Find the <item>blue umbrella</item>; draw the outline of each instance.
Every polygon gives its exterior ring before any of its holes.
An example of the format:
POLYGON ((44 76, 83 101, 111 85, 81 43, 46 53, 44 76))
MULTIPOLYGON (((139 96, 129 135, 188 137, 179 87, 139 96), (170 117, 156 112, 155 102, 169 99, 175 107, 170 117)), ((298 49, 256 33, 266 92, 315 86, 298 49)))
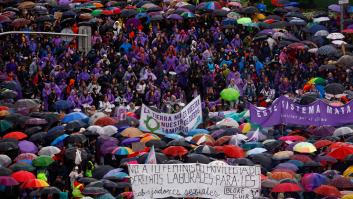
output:
POLYGON ((281 163, 277 165, 276 168, 277 169, 288 169, 294 171, 298 171, 299 169, 295 164, 289 163, 281 163))
POLYGON ((204 129, 194 129, 190 131, 186 134, 189 136, 193 136, 197 134, 209 134, 210 132, 208 130, 204 129))
POLYGON ((48 129, 48 134, 50 134, 60 132, 64 132, 65 131, 65 127, 63 126, 56 126, 54 127, 49 130, 48 129))
POLYGON ((183 139, 184 137, 180 135, 176 134, 165 134, 165 137, 171 139, 178 140, 179 139, 183 139))
POLYGON ((141 12, 143 13, 139 13, 134 17, 137 19, 146 18, 144 17, 148 17, 150 16, 146 14, 148 13, 141 12))
POLYGON ((121 145, 126 146, 131 144, 135 142, 139 142, 140 140, 140 138, 136 137, 132 137, 134 138, 130 138, 124 139, 121 143, 121 145))
POLYGON ((267 6, 265 4, 261 3, 257 5, 257 8, 261 11, 263 12, 267 10, 267 6))
POLYGON ((289 160, 286 162, 284 163, 290 163, 296 165, 297 167, 301 167, 304 166, 304 163, 298 160, 289 160))
POLYGON ((62 122, 66 123, 77 120, 82 120, 83 122, 85 119, 88 123, 89 118, 88 116, 81 112, 73 112, 71 113, 70 113, 64 116, 64 119, 63 117, 62 122))
POLYGON ((58 100, 60 101, 56 101, 54 105, 54 108, 59 111, 60 110, 66 110, 72 108, 72 104, 65 100, 58 100))
POLYGON ((311 26, 309 30, 311 33, 315 33, 320 30, 327 30, 327 28, 325 26, 317 24, 313 25, 312 28, 311 26))
POLYGON ((68 134, 64 134, 58 137, 53 141, 52 141, 50 145, 53 146, 59 145, 58 144, 63 142, 68 136, 69 138, 69 135, 68 134))

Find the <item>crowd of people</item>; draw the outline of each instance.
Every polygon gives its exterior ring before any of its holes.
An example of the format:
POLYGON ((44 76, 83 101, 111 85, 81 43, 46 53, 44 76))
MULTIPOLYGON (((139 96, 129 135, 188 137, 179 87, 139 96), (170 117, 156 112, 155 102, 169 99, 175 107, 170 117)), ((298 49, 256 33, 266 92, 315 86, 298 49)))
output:
MULTIPOLYGON (((36 174, 36 178, 50 184, 51 188, 26 187, 26 181, 17 180, 22 186, 2 186, 10 198, 31 198, 68 197, 67 193, 75 199, 87 195, 97 198, 109 197, 133 198, 128 178, 115 175, 109 176, 102 181, 104 175, 116 167, 123 167, 115 173, 126 173, 126 162, 144 163, 142 152, 115 154, 108 150, 117 147, 131 147, 131 143, 147 138, 146 149, 158 142, 157 153, 171 146, 185 146, 191 154, 197 142, 190 143, 182 139, 178 145, 168 144, 172 139, 166 136, 145 134, 138 130, 139 108, 143 103, 161 112, 177 113, 190 101, 200 95, 204 114, 202 127, 212 132, 219 129, 210 128, 219 117, 209 117, 207 113, 227 111, 246 112, 247 102, 265 107, 278 97, 284 95, 296 99, 303 104, 308 104, 320 97, 345 103, 352 98, 353 82, 351 47, 353 29, 348 9, 345 13, 344 29, 340 30, 339 6, 331 5, 328 9, 304 15, 298 3, 273 1, 271 6, 260 2, 250 6, 235 1, 199 2, 169 1, 157 2, 141 1, 121 1, 49 0, 30 2, 5 1, 0 3, 0 32, 17 31, 62 32, 78 33, 81 26, 90 27, 92 34, 90 39, 91 47, 87 53, 80 51, 79 37, 26 33, 0 35, 0 62, 1 92, 0 131, 4 137, 0 142, 0 151, 8 157, 10 161, 0 155, 0 176, 9 176, 15 172, 27 171, 36 174), (336 83, 345 89, 340 93, 325 94, 323 88, 309 81, 314 78, 322 80, 320 86, 336 83), (231 101, 220 98, 221 92, 227 88, 232 88, 240 95, 237 100, 231 101), (43 155, 51 155, 50 165, 36 166, 33 161, 43 155), (34 144, 35 150, 27 151, 21 148, 22 141, 34 144), (103 184, 97 192, 85 188, 92 188, 97 181, 103 184), (48 153, 36 153, 48 148, 53 147, 48 153), (105 119, 102 123, 98 129, 96 121, 105 119), (126 109, 123 116, 119 115, 121 109, 126 109), (21 133, 20 137, 10 134, 21 133), (302 99, 309 96, 309 101, 302 99)), ((283 130, 299 139, 291 142, 310 140, 316 142, 306 128, 301 133, 289 127, 274 128, 270 130, 262 129, 265 138, 256 142, 283 137, 283 130)), ((315 187, 303 189, 304 197, 299 190, 293 198, 324 197, 313 190, 323 184, 329 184, 331 176, 322 174, 331 160, 326 160, 325 164, 316 160, 317 175, 328 180, 315 187)), ((263 157, 271 156, 291 146, 288 142, 274 142, 278 144, 265 147, 268 152, 263 157)), ((287 158, 274 160, 269 166, 263 166, 264 181, 272 176, 266 174, 287 158)), ((231 139, 220 141, 221 135, 210 137, 211 146, 225 145, 231 139)), ((334 176, 350 179, 339 175, 349 166, 340 162, 333 166, 338 172, 334 176)), ((315 127, 309 132, 328 131, 331 137, 335 131, 334 127, 315 127)), ((241 133, 237 127, 228 126, 223 137, 241 133)), ((207 154, 209 160, 222 159, 230 155, 221 155, 207 154)), ((300 177, 292 175, 292 181, 287 182, 300 184, 300 177)), ((263 187, 264 197, 275 196, 267 191, 269 187, 263 187)), ((325 138, 331 144, 344 138, 325 138)), ((179 156, 179 161, 187 161, 186 153, 179 156)), ((273 183, 280 183, 281 177, 271 179, 273 183)), ((261 164, 249 156, 247 160, 261 164)), ((280 168, 277 172, 286 172, 286 168, 280 168)), ((313 153, 306 158, 314 158, 317 154, 313 153)), ((324 152, 326 145, 316 151, 324 152)), ((309 173, 305 168, 300 174, 309 173)), ((247 119, 236 122, 247 123, 247 119)), ((353 182, 347 189, 353 188, 353 182)), ((199 147, 205 147, 204 142, 199 147)))

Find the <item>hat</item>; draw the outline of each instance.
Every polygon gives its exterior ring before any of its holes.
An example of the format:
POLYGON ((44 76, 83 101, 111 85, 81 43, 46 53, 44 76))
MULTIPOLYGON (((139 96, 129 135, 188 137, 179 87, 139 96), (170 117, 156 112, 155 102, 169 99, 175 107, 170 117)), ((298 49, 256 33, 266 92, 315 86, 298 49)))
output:
POLYGON ((75 165, 74 170, 78 170, 79 169, 77 165, 76 167, 75 165))

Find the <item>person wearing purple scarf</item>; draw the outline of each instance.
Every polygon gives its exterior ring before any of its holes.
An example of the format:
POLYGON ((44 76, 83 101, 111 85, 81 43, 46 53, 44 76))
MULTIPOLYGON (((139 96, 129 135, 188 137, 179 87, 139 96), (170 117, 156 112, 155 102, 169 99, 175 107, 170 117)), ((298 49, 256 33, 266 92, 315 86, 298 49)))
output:
POLYGON ((44 86, 42 93, 43 105, 44 105, 43 109, 46 111, 48 111, 49 107, 49 95, 50 95, 52 91, 51 88, 50 83, 45 83, 44 86))
POLYGON ((9 72, 13 72, 17 70, 17 65, 15 61, 16 60, 12 58, 10 62, 6 64, 6 71, 9 72))
POLYGON ((240 38, 239 34, 236 34, 235 38, 230 42, 230 44, 233 48, 237 49, 241 47, 242 45, 242 40, 240 38))
POLYGON ((109 88, 108 87, 106 94, 107 97, 109 102, 112 103, 114 103, 115 99, 114 95, 113 94, 111 89, 109 88))
POLYGON ((81 73, 77 76, 77 82, 78 82, 82 81, 80 80, 87 81, 90 79, 90 76, 88 72, 87 73, 87 68, 85 67, 81 73))
POLYGON ((68 98, 67 97, 67 101, 71 104, 73 108, 80 108, 80 103, 79 99, 77 95, 77 91, 76 90, 72 90, 68 98))
POLYGON ((165 75, 163 78, 163 82, 162 80, 160 87, 162 92, 164 92, 170 89, 171 88, 171 84, 168 78, 169 77, 165 75))
POLYGON ((89 94, 87 90, 84 90, 83 94, 81 95, 79 99, 79 103, 81 106, 88 105, 92 105, 93 101, 93 99, 90 94, 89 94))
POLYGON ((58 86, 53 82, 51 82, 51 88, 54 92, 56 96, 57 101, 58 100, 63 99, 62 97, 61 99, 62 91, 59 87, 60 86, 58 86))

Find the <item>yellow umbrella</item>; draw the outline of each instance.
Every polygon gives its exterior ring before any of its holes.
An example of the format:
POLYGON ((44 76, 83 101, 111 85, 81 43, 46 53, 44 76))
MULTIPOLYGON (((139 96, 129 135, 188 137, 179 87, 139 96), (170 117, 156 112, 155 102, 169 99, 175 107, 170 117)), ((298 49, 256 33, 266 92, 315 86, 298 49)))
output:
POLYGON ((293 149, 295 152, 304 153, 312 153, 318 150, 316 148, 312 143, 306 142, 301 142, 297 144, 293 147, 293 149))
POLYGON ((260 13, 256 15, 255 18, 255 19, 260 20, 265 20, 266 18, 266 16, 264 14, 260 13))
POLYGON ((353 177, 352 173, 353 175, 353 166, 348 167, 343 173, 343 176, 346 177, 352 178, 353 177))
POLYGON ((122 131, 121 135, 125 137, 141 137, 143 134, 143 132, 138 129, 133 127, 129 127, 122 131))
POLYGON ((345 195, 340 199, 353 199, 353 194, 348 194, 350 195, 345 195))

